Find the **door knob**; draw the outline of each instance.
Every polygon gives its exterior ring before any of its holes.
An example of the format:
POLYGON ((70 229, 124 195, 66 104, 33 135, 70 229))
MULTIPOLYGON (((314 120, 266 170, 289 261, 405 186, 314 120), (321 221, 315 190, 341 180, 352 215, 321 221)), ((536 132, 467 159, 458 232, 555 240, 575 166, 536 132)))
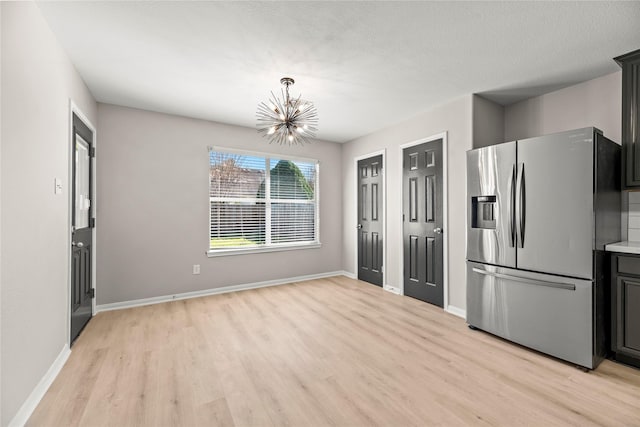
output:
POLYGON ((72 246, 76 246, 79 248, 85 247, 84 246, 83 242, 79 242, 77 243, 74 241, 71 242, 72 246))
POLYGON ((433 232, 437 234, 442 234, 442 230, 443 232, 442 228, 438 227, 434 229, 433 232))
POLYGON ((357 229, 362 229, 363 225, 362 227, 362 224, 358 224, 357 227, 357 229))

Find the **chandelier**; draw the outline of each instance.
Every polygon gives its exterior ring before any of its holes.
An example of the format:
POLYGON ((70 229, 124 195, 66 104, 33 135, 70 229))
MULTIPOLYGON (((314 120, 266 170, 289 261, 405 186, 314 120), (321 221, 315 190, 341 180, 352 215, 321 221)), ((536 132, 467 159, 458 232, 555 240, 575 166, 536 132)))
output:
POLYGON ((316 107, 309 101, 303 100, 300 96, 296 98, 290 98, 289 87, 295 83, 291 77, 283 77, 279 82, 286 87, 280 91, 283 97, 279 98, 272 92, 269 101, 259 103, 257 113, 257 130, 269 139, 269 143, 273 143, 293 145, 309 143, 309 138, 314 137, 317 130, 318 119, 316 107))

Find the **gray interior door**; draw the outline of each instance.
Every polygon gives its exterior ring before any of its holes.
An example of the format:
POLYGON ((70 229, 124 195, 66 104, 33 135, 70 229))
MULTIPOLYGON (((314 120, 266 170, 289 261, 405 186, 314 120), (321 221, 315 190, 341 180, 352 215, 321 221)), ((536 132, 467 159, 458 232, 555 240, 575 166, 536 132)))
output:
POLYGON ((71 342, 73 343, 92 316, 92 300, 93 296, 92 277, 92 229, 94 225, 93 216, 92 168, 93 146, 92 148, 93 133, 74 113, 73 117, 72 150, 72 227, 71 267, 71 342))
POLYGON ((574 131, 523 140, 517 142, 518 170, 516 192, 517 267, 521 269, 591 279, 592 274, 593 224, 593 127, 574 131))
POLYGON ((358 177, 358 210, 358 279, 380 286, 383 286, 383 217, 384 211, 382 203, 382 187, 383 183, 382 154, 370 158, 358 161, 357 171, 358 177))
POLYGON ((442 138, 409 148, 403 150, 403 222, 404 276, 404 294, 443 307, 443 198, 442 175, 443 171, 442 158, 442 138))

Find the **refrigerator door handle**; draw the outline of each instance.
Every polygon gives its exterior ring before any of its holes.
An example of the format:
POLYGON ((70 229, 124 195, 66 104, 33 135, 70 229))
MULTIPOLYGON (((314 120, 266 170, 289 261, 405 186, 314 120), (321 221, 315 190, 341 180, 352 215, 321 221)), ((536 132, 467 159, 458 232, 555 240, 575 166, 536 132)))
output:
POLYGON ((525 198, 524 167, 524 163, 520 163, 516 184, 516 193, 517 197, 516 206, 516 237, 517 247, 522 248, 524 247, 525 227, 525 215, 526 203, 525 198))
POLYGON ((509 180, 508 187, 509 198, 508 205, 509 209, 508 214, 508 224, 510 236, 509 241, 509 247, 515 247, 516 243, 515 216, 516 179, 516 164, 513 164, 509 180))
POLYGON ((574 284, 558 282, 551 282, 539 280, 532 279, 516 276, 499 273, 492 272, 484 270, 477 268, 472 268, 472 271, 480 274, 513 281, 521 283, 547 287, 563 289, 568 290, 575 291, 576 287, 574 284))
POLYGON ((521 243, 521 247, 524 247, 525 234, 526 216, 526 189, 525 170, 523 162, 521 171, 522 171, 521 175, 520 188, 520 227, 521 243))

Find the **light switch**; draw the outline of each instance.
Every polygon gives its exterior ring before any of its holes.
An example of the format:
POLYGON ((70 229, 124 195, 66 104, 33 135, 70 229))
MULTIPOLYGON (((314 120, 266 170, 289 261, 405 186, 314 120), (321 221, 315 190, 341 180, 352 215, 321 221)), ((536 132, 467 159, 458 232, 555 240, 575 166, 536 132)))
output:
POLYGON ((62 194, 62 182, 60 178, 54 178, 54 194, 59 195, 57 194, 62 194))

